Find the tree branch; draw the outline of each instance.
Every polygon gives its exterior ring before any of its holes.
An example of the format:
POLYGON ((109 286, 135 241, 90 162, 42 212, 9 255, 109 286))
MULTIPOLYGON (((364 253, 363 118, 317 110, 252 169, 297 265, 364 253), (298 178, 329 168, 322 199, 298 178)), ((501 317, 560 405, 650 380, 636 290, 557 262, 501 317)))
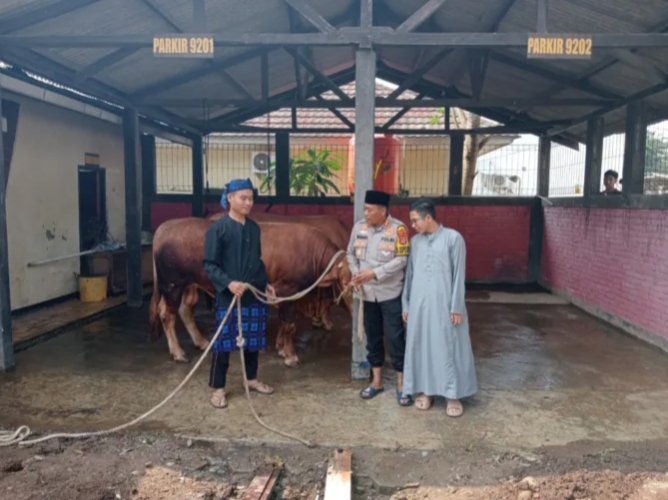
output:
POLYGON ((492 136, 490 135, 486 135, 488 136, 484 136, 479 140, 478 147, 478 152, 480 152, 489 141, 490 140, 492 136))

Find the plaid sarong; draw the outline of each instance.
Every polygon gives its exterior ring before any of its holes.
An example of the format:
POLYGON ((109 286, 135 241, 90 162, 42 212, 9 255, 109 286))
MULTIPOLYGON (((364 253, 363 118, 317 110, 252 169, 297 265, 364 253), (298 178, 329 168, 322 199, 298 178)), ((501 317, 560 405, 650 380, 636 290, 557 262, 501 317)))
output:
MULTIPOLYGON (((245 342, 244 349, 250 351, 259 351, 266 348, 267 312, 267 306, 256 300, 250 304, 241 308, 243 337, 245 342)), ((238 308, 236 304, 232 310, 228 319, 223 327, 220 335, 214 344, 213 348, 213 352, 230 352, 238 350, 236 341, 238 334, 238 308)), ((221 308, 217 300, 216 305, 216 322, 215 331, 217 331, 227 311, 227 307, 221 308)))

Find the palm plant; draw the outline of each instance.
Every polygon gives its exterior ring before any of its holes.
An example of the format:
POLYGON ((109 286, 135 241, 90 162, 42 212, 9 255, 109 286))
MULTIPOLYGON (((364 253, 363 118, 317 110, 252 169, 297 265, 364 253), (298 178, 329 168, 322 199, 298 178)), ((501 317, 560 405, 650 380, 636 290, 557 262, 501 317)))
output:
POLYGON ((341 171, 343 159, 340 155, 337 155, 328 150, 317 151, 311 148, 302 155, 292 160, 290 170, 290 185, 295 194, 299 195, 314 196, 325 196, 331 188, 335 193, 340 193, 340 190, 332 180, 338 178, 335 172, 341 171))
MULTIPOLYGON (((290 160, 290 188, 295 195, 318 196, 325 196, 331 190, 340 194, 339 187, 331 180, 339 177, 334 173, 343 170, 342 162, 346 159, 328 150, 317 151, 311 148, 301 155, 290 160)), ((268 192, 272 183, 275 183, 276 162, 271 162, 269 168, 260 185, 259 192, 264 194, 268 192)))

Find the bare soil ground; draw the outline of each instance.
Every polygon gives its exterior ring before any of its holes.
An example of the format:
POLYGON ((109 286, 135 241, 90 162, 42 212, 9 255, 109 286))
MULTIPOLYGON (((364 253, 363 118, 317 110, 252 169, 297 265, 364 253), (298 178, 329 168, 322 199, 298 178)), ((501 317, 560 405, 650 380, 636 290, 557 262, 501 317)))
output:
MULTIPOLYGON (((229 442, 212 443, 187 440, 154 432, 80 441, 55 441, 29 448, 0 448, 0 498, 8 500, 225 500, 239 498, 258 470, 269 465, 283 467, 273 498, 285 500, 322 500, 328 460, 333 450, 326 448, 309 449, 299 445, 235 443, 229 442)), ((668 443, 663 440, 643 443, 578 443, 564 447, 540 449, 532 452, 487 450, 482 448, 448 449, 440 451, 353 449, 353 499, 412 500, 534 500, 618 500, 668 500, 668 443)))

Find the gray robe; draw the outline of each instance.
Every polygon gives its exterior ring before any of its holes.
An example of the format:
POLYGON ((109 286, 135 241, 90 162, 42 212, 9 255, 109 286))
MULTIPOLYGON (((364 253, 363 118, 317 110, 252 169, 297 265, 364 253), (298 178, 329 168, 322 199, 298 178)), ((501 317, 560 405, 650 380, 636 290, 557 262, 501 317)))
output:
POLYGON ((439 396, 451 399, 458 399, 470 396, 477 392, 477 382, 469 332, 469 326, 465 302, 465 272, 466 250, 463 238, 457 231, 440 226, 434 234, 419 234, 413 237, 402 299, 403 311, 408 313, 406 354, 404 368, 404 395, 423 393, 428 396, 439 396), (463 314, 463 322, 458 326, 454 326, 450 317, 451 313, 463 314))

